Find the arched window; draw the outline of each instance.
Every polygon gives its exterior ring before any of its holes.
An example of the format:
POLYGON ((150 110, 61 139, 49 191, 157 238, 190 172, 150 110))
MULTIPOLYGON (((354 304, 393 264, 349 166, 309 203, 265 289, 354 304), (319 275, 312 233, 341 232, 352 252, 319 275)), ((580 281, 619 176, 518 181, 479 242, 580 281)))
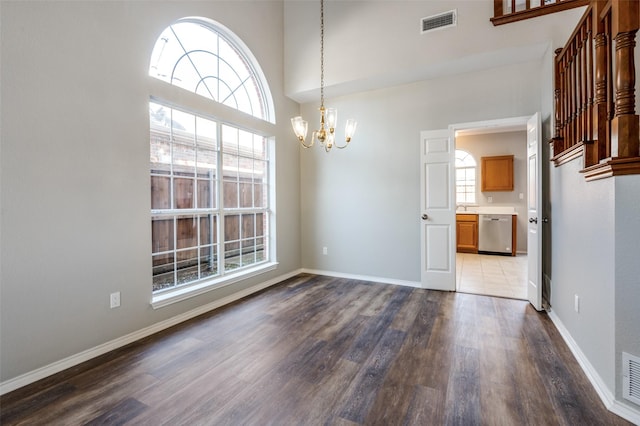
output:
POLYGON ((456 204, 472 204, 476 203, 476 162, 472 156, 468 152, 461 150, 455 150, 455 157, 456 179, 456 204))
POLYGON ((273 122, 271 100, 265 80, 256 61, 242 41, 221 25, 205 19, 186 18, 167 27, 157 40, 151 56, 149 75, 156 78, 264 120, 273 122))
MULTIPOLYGON (((221 116, 211 116, 205 103, 153 84, 149 103, 152 254, 154 307, 177 301, 212 287, 235 281, 239 278, 275 268, 271 247, 275 244, 272 228, 274 222, 271 205, 274 191, 273 172, 273 138, 267 133, 273 125, 257 124, 255 129, 250 128, 255 119, 249 117, 237 124, 238 114, 227 109, 214 108, 221 116)), ((157 40, 150 60, 149 75, 209 99, 211 103, 223 104, 268 122, 274 114, 269 90, 259 66, 246 46, 226 28, 207 19, 188 18, 179 21, 166 28, 157 40)))

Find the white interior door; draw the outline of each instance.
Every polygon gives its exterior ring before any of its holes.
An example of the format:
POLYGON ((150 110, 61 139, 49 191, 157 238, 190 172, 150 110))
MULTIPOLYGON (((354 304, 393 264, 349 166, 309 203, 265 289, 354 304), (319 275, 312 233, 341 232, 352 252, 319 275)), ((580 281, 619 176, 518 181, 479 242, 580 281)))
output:
POLYGON ((538 112, 527 121, 527 146, 528 160, 527 164, 528 196, 528 233, 527 240, 528 262, 528 299, 536 310, 542 310, 542 223, 541 182, 542 170, 541 163, 542 159, 541 126, 540 114, 538 112))
POLYGON ((453 131, 447 129, 421 132, 421 258, 421 284, 423 288, 439 290, 455 291, 455 221, 454 158, 455 152, 453 131))

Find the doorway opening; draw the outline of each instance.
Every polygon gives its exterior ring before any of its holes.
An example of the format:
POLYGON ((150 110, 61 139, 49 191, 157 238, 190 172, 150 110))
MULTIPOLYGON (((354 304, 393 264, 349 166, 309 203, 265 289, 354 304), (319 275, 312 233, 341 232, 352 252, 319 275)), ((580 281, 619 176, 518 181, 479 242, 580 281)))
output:
POLYGON ((473 224, 475 232, 475 245, 469 245, 469 241, 463 241, 456 234, 456 291, 460 292, 527 300, 528 261, 527 256, 527 201, 528 197, 527 170, 527 125, 524 119, 504 123, 488 122, 464 125, 455 130, 454 144, 456 152, 463 151, 469 155, 477 165, 475 172, 474 194, 469 194, 469 183, 474 181, 469 176, 469 169, 462 164, 456 165, 456 183, 461 182, 467 186, 456 185, 456 233, 463 233, 470 228, 469 220, 473 224), (500 191, 483 190, 482 179, 482 158, 496 158, 501 156, 513 156, 513 189, 500 191), (495 224, 498 217, 508 228, 508 242, 502 243, 504 248, 513 245, 511 253, 496 252, 486 246, 486 241, 494 238, 494 228, 485 224, 495 224))
MULTIPOLYGON (((527 263, 527 299, 536 310, 543 310, 542 275, 542 225, 547 219, 542 216, 542 164, 541 121, 540 112, 530 117, 520 117, 472 123, 450 125, 447 129, 428 130, 420 132, 421 153, 420 158, 420 191, 421 214, 420 228, 421 250, 421 287, 426 289, 456 291, 456 281, 457 219, 455 199, 455 153, 456 133, 461 136, 467 129, 476 132, 492 133, 513 126, 519 129, 526 125, 526 162, 527 178, 526 191, 522 192, 522 199, 526 199, 527 211, 517 223, 525 223, 527 227, 526 241, 527 263)), ((499 206, 489 206, 491 213, 499 214, 492 207, 499 206)))

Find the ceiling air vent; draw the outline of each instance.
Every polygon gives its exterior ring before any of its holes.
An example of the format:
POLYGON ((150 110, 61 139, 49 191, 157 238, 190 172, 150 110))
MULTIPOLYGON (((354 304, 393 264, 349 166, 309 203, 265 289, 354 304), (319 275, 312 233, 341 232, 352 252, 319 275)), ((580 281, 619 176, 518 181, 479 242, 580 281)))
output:
POLYGON ((622 353, 623 359, 623 398, 640 405, 640 358, 624 352, 622 353))
POLYGON ((454 9, 450 11, 427 17, 421 19, 421 34, 437 30, 455 26, 457 25, 457 10, 454 9))

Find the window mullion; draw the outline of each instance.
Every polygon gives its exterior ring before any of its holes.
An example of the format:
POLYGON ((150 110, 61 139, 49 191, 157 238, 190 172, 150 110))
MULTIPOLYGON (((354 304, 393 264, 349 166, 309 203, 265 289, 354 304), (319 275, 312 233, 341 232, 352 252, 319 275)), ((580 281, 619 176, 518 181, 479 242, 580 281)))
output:
POLYGON ((201 279, 201 252, 202 244, 200 224, 201 218, 199 215, 195 215, 197 233, 196 236, 196 240, 197 244, 196 245, 197 267, 197 274, 198 280, 201 279))
POLYGON ((223 153, 224 147, 222 137, 222 126, 219 121, 216 128, 218 144, 217 167, 218 172, 217 187, 217 204, 216 202, 218 216, 217 227, 217 251, 218 273, 222 275, 224 274, 224 247, 225 241, 224 233, 225 225, 224 210, 224 188, 223 153))
POLYGON ((170 139, 169 143, 170 147, 170 191, 169 189, 170 197, 170 201, 169 205, 170 209, 175 209, 174 200, 174 142, 174 138, 173 115, 173 109, 171 109, 171 113, 170 115, 171 119, 170 134, 170 139))
POLYGON ((257 243, 257 229, 258 231, 257 224, 257 215, 253 213, 252 217, 253 223, 253 235, 252 239, 253 253, 253 263, 257 262, 257 248, 258 250, 257 243))
POLYGON ((172 221, 173 219, 173 280, 174 286, 177 285, 177 275, 178 271, 177 264, 178 260, 177 243, 177 231, 178 229, 177 216, 174 215, 172 221))
MULTIPOLYGON (((218 54, 214 57, 216 57, 216 75, 220 77, 220 36, 218 33, 216 36, 216 50, 218 54)), ((220 84, 221 79, 217 77, 216 81, 217 89, 216 95, 217 93, 217 101, 220 102, 220 95, 221 91, 220 84)), ((222 149, 220 149, 220 152, 222 152, 222 149)))
MULTIPOLYGON (((174 172, 174 154, 175 156, 174 142, 173 109, 171 109, 170 142, 170 191, 169 189, 170 197, 170 201, 169 205, 171 210, 175 208, 174 185, 175 187, 174 172)), ((177 263, 178 259, 177 248, 177 233, 178 229, 177 216, 173 215, 172 220, 173 225, 172 227, 173 251, 172 255, 173 259, 173 286, 177 285, 177 263)))
MULTIPOLYGON (((198 124, 198 120, 194 115, 194 129, 195 129, 193 137, 195 162, 194 167, 193 183, 194 187, 194 203, 193 207, 197 209, 199 206, 198 175, 198 156, 199 152, 198 148, 198 131, 199 133, 198 124)), ((198 232, 198 236, 200 235, 198 232)))
POLYGON ((243 236, 243 224, 244 216, 242 213, 238 215, 238 241, 239 265, 240 267, 244 266, 243 263, 243 241, 244 243, 243 236))

